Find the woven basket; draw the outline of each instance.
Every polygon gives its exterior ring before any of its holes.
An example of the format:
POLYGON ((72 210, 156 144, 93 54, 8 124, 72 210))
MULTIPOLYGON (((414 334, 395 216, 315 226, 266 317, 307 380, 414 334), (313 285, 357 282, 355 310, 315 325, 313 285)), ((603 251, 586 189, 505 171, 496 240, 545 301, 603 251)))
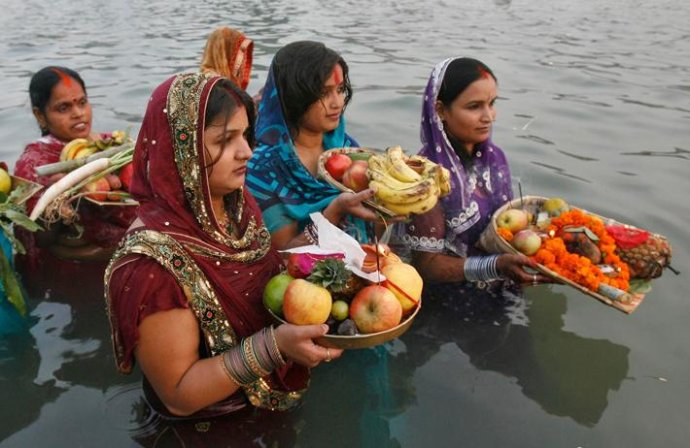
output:
MULTIPOLYGON (((504 211, 511 208, 521 208, 535 216, 537 216, 542 204, 548 198, 539 196, 525 196, 514 200, 505 204, 495 211, 489 224, 480 237, 479 246, 489 253, 504 253, 519 254, 520 252, 498 234, 497 217, 504 211)), ((568 285, 591 297, 595 298, 603 303, 628 314, 634 311, 644 298, 644 294, 638 293, 630 294, 628 301, 624 302, 611 299, 587 288, 555 272, 543 265, 539 264, 536 270, 560 282, 568 285)), ((606 225, 621 224, 632 227, 614 220, 571 205, 571 208, 578 209, 587 214, 600 218, 606 225)))
MULTIPOLYGON (((318 166, 318 176, 342 192, 349 192, 354 193, 354 191, 333 178, 325 168, 325 164, 328 158, 336 154, 340 154, 367 153, 367 154, 382 153, 383 151, 377 149, 367 148, 334 148, 323 152, 319 157, 318 166)), ((390 217, 396 216, 396 213, 390 210, 373 200, 369 199, 369 200, 364 201, 365 204, 378 211, 390 217)))

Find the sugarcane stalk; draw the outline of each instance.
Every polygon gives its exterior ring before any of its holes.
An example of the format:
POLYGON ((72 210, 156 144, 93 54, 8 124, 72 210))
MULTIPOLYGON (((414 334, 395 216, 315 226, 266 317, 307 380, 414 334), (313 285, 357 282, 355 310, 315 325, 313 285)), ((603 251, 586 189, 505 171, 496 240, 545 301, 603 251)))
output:
POLYGON ((102 158, 108 158, 113 157, 127 150, 133 150, 134 147, 132 143, 129 143, 114 147, 98 152, 87 157, 43 165, 35 168, 35 170, 38 176, 44 176, 64 172, 70 171, 94 160, 102 158))

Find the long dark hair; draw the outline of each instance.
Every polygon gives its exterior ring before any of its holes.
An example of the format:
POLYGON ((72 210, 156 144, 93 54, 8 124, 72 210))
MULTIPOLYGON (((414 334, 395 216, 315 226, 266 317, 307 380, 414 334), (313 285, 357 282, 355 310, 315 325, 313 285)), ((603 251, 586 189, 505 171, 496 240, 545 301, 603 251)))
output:
MULTIPOLYGON (((249 125, 245 135, 248 143, 251 148, 255 148, 255 135, 254 131, 256 118, 254 102, 249 95, 230 80, 225 78, 218 81, 211 90, 206 106, 206 111, 204 117, 206 128, 220 116, 224 116, 224 123, 228 122, 238 108, 244 107, 247 114, 249 125)), ((209 162, 207 168, 212 166, 221 158, 222 150, 215 159, 209 162)))
POLYGON ((345 108, 352 98, 352 90, 348 74, 349 70, 345 61, 338 53, 319 42, 309 41, 298 41, 286 45, 276 53, 272 67, 284 117, 293 138, 298 134, 305 113, 312 104, 321 99, 323 86, 330 76, 336 64, 340 64, 343 71, 343 83, 345 91, 345 108))
MULTIPOLYGON (((32 76, 29 86, 29 94, 32 108, 37 108, 41 113, 45 115, 45 109, 51 97, 53 89, 56 85, 66 77, 74 79, 80 84, 86 96, 87 93, 84 81, 76 71, 65 67, 57 66, 47 66, 38 71, 32 76)), ((50 132, 47 129, 41 128, 42 135, 46 135, 50 132)))

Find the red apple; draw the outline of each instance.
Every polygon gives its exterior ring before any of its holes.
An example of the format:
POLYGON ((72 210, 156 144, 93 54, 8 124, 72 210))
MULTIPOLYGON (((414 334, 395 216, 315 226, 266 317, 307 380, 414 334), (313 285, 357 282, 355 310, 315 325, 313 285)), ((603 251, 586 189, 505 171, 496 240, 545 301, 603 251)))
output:
POLYGON ((283 299, 283 315, 288 322, 299 325, 321 324, 326 322, 330 315, 332 306, 332 300, 330 292, 326 289, 322 287, 303 279, 295 279, 288 284, 283 299))
POLYGON ((514 233, 526 228, 529 222, 529 216, 524 210, 511 208, 500 213, 497 218, 496 221, 497 226, 509 230, 514 233))
POLYGON ((107 198, 107 192, 111 191, 110 185, 105 178, 100 178, 83 186, 81 192, 90 193, 85 196, 98 201, 105 201, 107 198))
POLYGON ((353 163, 352 159, 344 154, 340 153, 329 156, 325 164, 325 168, 330 175, 336 180, 340 182, 342 179, 344 174, 353 163))
POLYGON ((423 287, 423 280, 415 268, 409 264, 399 262, 387 264, 381 268, 381 273, 386 277, 386 281, 382 284, 393 293, 400 303, 404 314, 411 312, 419 302, 421 298, 423 287))
POLYGON ((369 185, 369 179, 367 175, 368 162, 363 160, 355 160, 343 175, 342 184, 356 192, 365 190, 369 185))
POLYGON ((134 171, 134 167, 132 163, 129 163, 121 168, 119 174, 120 179, 123 186, 125 190, 130 191, 134 171))
POLYGON ((380 285, 370 285, 360 290, 353 299, 350 306, 350 318, 354 321, 356 326, 360 333, 374 333, 384 331, 394 327, 398 325, 402 317, 402 306, 393 293, 388 289, 380 285))
POLYGON ((542 243, 541 238, 537 233, 529 229, 525 229, 516 233, 512 239, 511 243, 515 249, 528 256, 536 253, 539 249, 542 243))

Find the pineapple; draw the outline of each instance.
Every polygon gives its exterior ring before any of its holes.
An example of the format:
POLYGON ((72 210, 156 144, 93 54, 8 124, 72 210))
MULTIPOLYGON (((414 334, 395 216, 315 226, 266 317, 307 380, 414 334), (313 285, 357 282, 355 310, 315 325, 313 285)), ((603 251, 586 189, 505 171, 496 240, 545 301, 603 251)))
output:
POLYGON ((622 249, 624 248, 618 247, 616 252, 624 262, 628 263, 631 278, 652 279, 661 276, 663 268, 669 265, 671 260, 671 247, 667 239, 659 235, 650 234, 646 241, 633 247, 622 249))
POLYGON ((317 261, 307 280, 328 289, 336 298, 343 298, 347 300, 354 296, 359 289, 363 286, 361 280, 346 268, 345 264, 342 259, 329 258, 317 261))

